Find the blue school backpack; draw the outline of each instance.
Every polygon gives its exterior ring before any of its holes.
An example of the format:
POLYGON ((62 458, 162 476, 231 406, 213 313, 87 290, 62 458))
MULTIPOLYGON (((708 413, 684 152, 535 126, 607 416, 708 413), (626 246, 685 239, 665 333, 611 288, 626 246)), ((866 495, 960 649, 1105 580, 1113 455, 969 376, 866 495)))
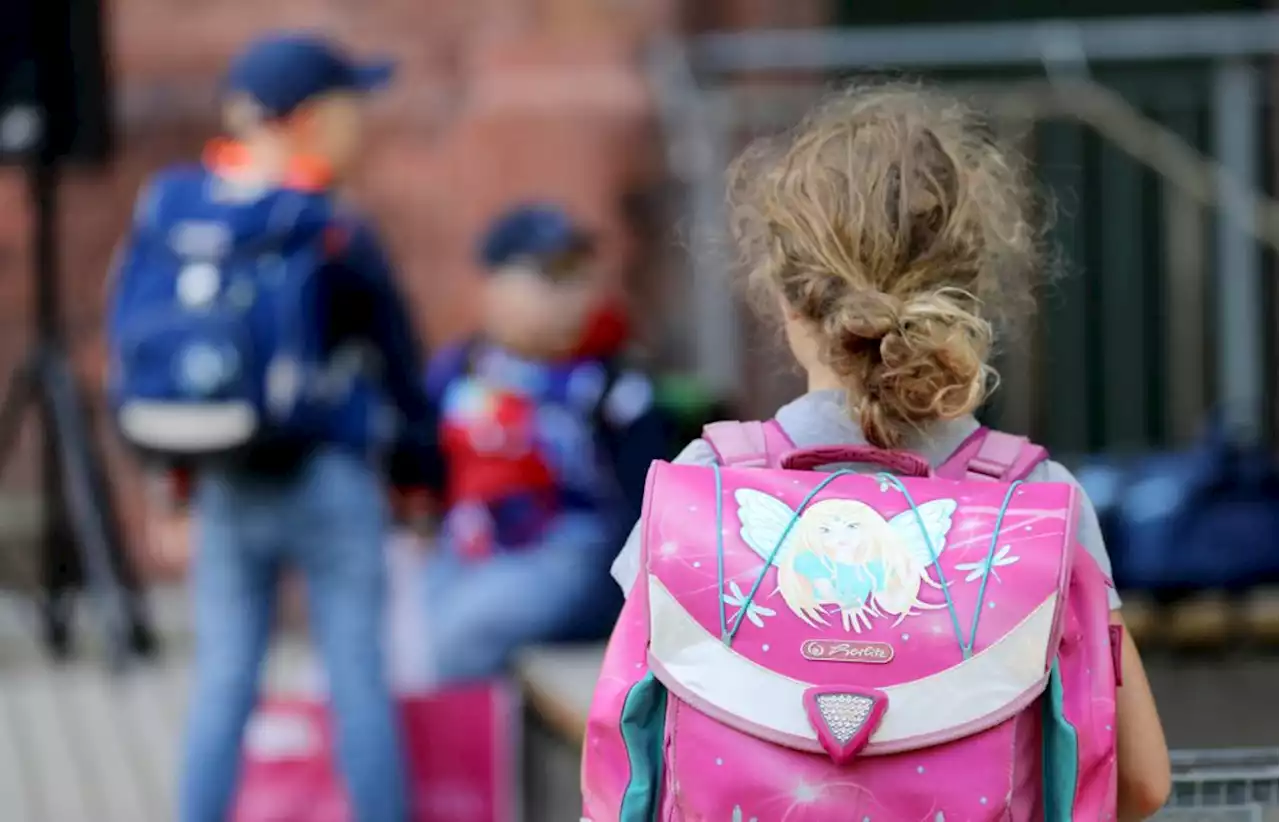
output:
POLYGON ((131 235, 118 262, 108 318, 109 376, 108 395, 116 424, 126 442, 145 455, 178 461, 235 454, 263 441, 296 441, 319 436, 344 389, 327 369, 321 317, 321 271, 332 257, 336 233, 332 202, 325 194, 282 189, 251 192, 228 190, 229 182, 195 166, 162 173, 139 202, 131 235))

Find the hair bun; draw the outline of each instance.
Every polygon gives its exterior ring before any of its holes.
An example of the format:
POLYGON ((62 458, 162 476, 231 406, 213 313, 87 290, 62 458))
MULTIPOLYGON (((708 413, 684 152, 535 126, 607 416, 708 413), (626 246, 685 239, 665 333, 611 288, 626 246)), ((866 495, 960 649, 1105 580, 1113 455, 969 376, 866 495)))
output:
POLYGON ((961 293, 945 290, 913 299, 903 306, 898 327, 880 341, 878 355, 867 363, 863 378, 860 414, 862 424, 882 442, 897 444, 904 424, 911 427, 930 420, 954 419, 975 409, 991 389, 993 372, 987 363, 993 336, 991 324, 978 316, 961 293))
POLYGON ((875 341, 883 339, 900 326, 905 306, 900 298, 884 292, 868 291, 853 294, 833 316, 837 328, 833 329, 839 337, 852 337, 858 340, 875 341))

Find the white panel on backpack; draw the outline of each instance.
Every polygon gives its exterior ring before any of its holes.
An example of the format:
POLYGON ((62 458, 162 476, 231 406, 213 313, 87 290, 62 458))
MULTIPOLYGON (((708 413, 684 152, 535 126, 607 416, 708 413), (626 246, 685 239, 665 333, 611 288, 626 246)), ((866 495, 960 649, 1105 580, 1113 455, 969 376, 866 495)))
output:
MULTIPOLYGON (((891 753, 941 743, 987 729, 1019 712, 1042 692, 1047 681, 1046 650, 1051 637, 1058 596, 1053 593, 1009 633, 969 659, 931 676, 878 689, 888 698, 888 709, 864 753, 868 755, 891 753)), ((655 675, 677 697, 738 730, 791 747, 818 752, 823 751, 806 713, 803 695, 813 685, 770 670, 739 655, 697 623, 655 576, 648 576, 651 626, 650 665, 655 675)), ((858 685, 851 668, 849 686, 858 685)))

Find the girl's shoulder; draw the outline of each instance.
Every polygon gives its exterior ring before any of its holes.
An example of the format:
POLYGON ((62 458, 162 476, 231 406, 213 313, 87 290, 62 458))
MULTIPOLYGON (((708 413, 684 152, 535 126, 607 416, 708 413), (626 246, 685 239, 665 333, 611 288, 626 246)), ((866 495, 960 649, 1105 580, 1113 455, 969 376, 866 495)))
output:
POLYGON ((1062 482, 1071 484, 1079 487, 1079 483, 1072 472, 1062 464, 1050 459, 1045 459, 1032 469, 1026 481, 1037 482, 1062 482))
POLYGON ((672 461, 676 464, 688 465, 711 466, 719 463, 718 457, 712 446, 705 439, 699 438, 693 440, 686 445, 672 461))

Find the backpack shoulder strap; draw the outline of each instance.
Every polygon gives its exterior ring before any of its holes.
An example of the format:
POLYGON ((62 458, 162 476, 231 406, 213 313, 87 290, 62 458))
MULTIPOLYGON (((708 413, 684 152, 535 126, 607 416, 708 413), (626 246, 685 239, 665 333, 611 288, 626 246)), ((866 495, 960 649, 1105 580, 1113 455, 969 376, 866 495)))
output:
POLYGON ((140 189, 136 198, 131 219, 131 231, 135 236, 164 229, 171 209, 190 199, 202 190, 206 174, 200 166, 176 165, 161 170, 152 175, 140 189))
POLYGON ((706 425, 703 429, 703 439, 711 446, 721 465, 740 467, 764 467, 768 465, 768 449, 763 423, 756 421, 739 422, 735 421, 721 421, 706 425))
POLYGON ((950 478, 974 481, 987 481, 1010 482, 1025 479, 1035 467, 1047 459, 1047 450, 1024 437, 983 428, 967 441, 945 462, 937 470, 938 475, 950 478))
POLYGON ((703 429, 703 439, 711 446, 721 465, 737 467, 767 467, 774 464, 784 451, 791 447, 789 438, 775 420, 765 421, 724 421, 707 424, 703 429))

